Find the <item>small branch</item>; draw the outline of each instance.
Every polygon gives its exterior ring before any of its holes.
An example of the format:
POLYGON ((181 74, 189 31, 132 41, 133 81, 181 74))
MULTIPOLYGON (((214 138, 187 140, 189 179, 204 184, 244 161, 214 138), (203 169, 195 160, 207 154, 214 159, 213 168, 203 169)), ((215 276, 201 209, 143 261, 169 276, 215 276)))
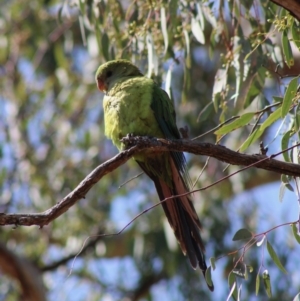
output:
POLYGON ((45 226, 68 210, 72 206, 78 201, 83 198, 84 198, 87 193, 102 177, 111 172, 123 164, 129 159, 131 158, 133 154, 137 152, 135 146, 130 149, 122 152, 100 165, 89 174, 75 189, 64 198, 55 205, 46 211, 41 213, 21 214, 8 214, 0 213, 0 225, 11 225, 20 226, 18 225, 26 226, 37 225, 41 227, 45 226))
POLYGON ((212 157, 229 164, 250 167, 250 166, 291 176, 300 177, 300 165, 296 164, 284 162, 272 159, 283 152, 280 152, 269 157, 265 155, 258 154, 252 155, 243 154, 231 150, 223 146, 209 143, 202 143, 195 141, 185 139, 181 140, 176 140, 160 139, 144 137, 127 137, 122 140, 129 148, 123 151, 111 159, 100 165, 93 171, 68 195, 54 206, 43 213, 21 214, 8 214, 0 213, 0 225, 21 225, 26 226, 37 225, 41 227, 48 224, 65 212, 78 201, 83 198, 87 193, 102 177, 111 172, 123 164, 134 155, 140 152, 155 152, 174 151, 185 152, 212 157))

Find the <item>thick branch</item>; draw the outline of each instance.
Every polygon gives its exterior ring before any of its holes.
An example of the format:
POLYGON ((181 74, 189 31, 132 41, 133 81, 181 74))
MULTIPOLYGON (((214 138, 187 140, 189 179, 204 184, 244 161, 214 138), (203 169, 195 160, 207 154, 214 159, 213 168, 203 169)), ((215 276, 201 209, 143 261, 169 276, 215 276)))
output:
POLYGON ((43 283, 40 271, 34 264, 26 259, 27 258, 20 257, 15 254, 10 250, 4 244, 0 242, 0 268, 3 273, 19 282, 21 288, 22 296, 20 296, 20 300, 27 301, 46 301, 46 290, 43 283))
POLYGON ((231 150, 223 146, 189 140, 175 140, 159 139, 143 137, 127 137, 122 140, 129 146, 132 146, 99 166, 93 171, 68 195, 53 207, 42 213, 30 214, 0 214, 0 225, 26 225, 24 226, 38 225, 41 227, 48 224, 65 212, 79 200, 85 197, 88 191, 104 176, 108 173, 114 170, 124 163, 135 154, 143 151, 152 152, 177 151, 187 152, 199 155, 209 156, 232 165, 236 165, 254 167, 267 170, 286 175, 300 177, 300 165, 279 161, 265 155, 256 154, 252 155, 242 154, 231 150))
POLYGON ((271 1, 279 6, 283 7, 284 8, 288 11, 289 11, 291 15, 295 17, 299 22, 300 20, 300 4, 299 0, 271 0, 271 1))

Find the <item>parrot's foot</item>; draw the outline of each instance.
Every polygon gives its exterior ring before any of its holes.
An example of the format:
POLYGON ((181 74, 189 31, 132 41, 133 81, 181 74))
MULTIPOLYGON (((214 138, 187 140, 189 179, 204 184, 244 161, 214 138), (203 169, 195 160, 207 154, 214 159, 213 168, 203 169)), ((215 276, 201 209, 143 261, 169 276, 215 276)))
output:
POLYGON ((128 134, 120 140, 124 145, 126 147, 123 149, 127 149, 133 146, 137 145, 141 145, 141 144, 145 146, 145 144, 149 143, 149 139, 154 139, 154 137, 146 136, 135 136, 135 135, 131 133, 129 134, 128 134))
POLYGON ((189 139, 189 133, 188 135, 189 130, 188 126, 185 125, 183 128, 179 128, 179 130, 183 139, 189 139))

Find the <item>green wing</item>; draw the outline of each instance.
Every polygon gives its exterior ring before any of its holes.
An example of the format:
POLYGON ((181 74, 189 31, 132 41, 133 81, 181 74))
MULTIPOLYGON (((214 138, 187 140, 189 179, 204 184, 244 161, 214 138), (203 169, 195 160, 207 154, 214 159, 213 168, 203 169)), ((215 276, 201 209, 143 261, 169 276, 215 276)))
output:
MULTIPOLYGON (((181 137, 178 129, 176 123, 176 115, 173 103, 169 97, 167 93, 154 83, 152 103, 151 101, 151 107, 154 112, 155 117, 162 131, 166 138, 171 139, 180 139, 181 137)), ((187 188, 191 187, 191 180, 188 173, 186 165, 186 160, 184 154, 181 152, 170 152, 178 169, 187 187, 187 188)))

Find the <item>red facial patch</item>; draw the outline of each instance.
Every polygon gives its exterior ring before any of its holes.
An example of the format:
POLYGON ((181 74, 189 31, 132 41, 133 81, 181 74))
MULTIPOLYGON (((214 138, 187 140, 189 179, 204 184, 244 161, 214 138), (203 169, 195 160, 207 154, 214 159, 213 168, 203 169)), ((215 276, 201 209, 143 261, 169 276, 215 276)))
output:
POLYGON ((97 80, 97 85, 99 90, 102 91, 102 92, 107 90, 107 85, 106 87, 105 81, 99 78, 97 80))

